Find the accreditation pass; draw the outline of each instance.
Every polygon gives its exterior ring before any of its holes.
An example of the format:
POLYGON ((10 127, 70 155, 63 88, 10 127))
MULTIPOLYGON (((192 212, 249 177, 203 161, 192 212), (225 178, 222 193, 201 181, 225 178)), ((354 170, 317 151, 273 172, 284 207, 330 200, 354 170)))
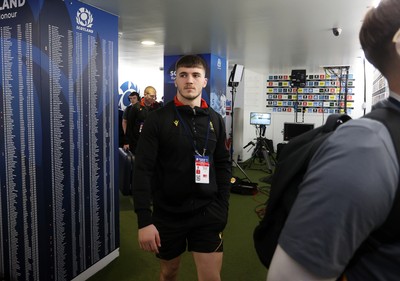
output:
POLYGON ((209 158, 210 157, 206 156, 195 155, 195 182, 198 183, 203 183, 208 184, 209 182, 209 171, 210 169, 209 158))

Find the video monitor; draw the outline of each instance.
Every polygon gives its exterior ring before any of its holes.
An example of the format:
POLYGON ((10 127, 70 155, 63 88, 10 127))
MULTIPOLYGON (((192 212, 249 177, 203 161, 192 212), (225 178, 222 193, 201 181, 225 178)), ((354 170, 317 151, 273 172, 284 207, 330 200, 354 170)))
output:
POLYGON ((314 129, 314 124, 304 123, 286 123, 285 121, 284 126, 284 131, 283 129, 284 137, 284 141, 289 141, 295 137, 296 137, 304 133, 313 129, 314 129))
POLYGON ((251 112, 250 115, 250 124, 253 125, 270 125, 271 123, 271 113, 252 112, 251 112))
POLYGON ((303 70, 292 70, 291 75, 291 86, 294 87, 305 87, 306 83, 306 70, 302 69, 303 70))

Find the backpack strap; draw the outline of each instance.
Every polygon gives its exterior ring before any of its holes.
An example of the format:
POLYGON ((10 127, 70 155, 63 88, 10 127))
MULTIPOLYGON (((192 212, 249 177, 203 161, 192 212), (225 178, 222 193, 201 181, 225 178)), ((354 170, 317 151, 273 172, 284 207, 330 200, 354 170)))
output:
MULTIPOLYGON (((349 262, 345 270, 355 265, 364 254, 374 251, 381 245, 400 241, 400 227, 399 223, 400 215, 400 173, 399 175, 399 180, 392 208, 384 223, 377 229, 370 234, 357 250, 349 262)), ((386 107, 384 108, 379 108, 375 109, 362 118, 369 118, 380 122, 386 126, 391 136, 396 153, 399 165, 400 167, 400 115, 399 111, 393 108, 386 107)), ((342 280, 346 272, 344 272, 338 280, 342 280)))
MULTIPOLYGON (((379 246, 381 243, 392 243, 400 240, 400 226, 399 222, 400 218, 400 175, 399 177, 399 181, 393 205, 391 210, 386 220, 380 228, 379 228, 370 235, 374 241, 371 243, 379 246)), ((388 130, 391 136, 396 153, 399 165, 400 167, 400 115, 399 111, 393 108, 378 108, 369 113, 364 117, 376 120, 384 124, 388 130)))
MULTIPOLYGON (((282 160, 278 162, 272 178, 271 186, 274 186, 274 190, 270 190, 280 194, 275 197, 280 197, 282 192, 281 187, 284 187, 293 184, 293 178, 296 178, 301 181, 303 177, 299 178, 296 176, 300 174, 302 175, 306 172, 309 163, 315 153, 321 145, 333 132, 341 124, 351 119, 351 117, 347 115, 337 114, 331 114, 327 119, 326 123, 323 125, 300 135, 294 138, 282 149, 280 158, 282 160), (282 165, 285 168, 281 168, 282 165), (286 167, 292 167, 289 169, 286 167)), ((269 208, 275 208, 275 202, 268 200, 266 204, 270 205, 269 208)), ((296 190, 296 194, 292 197, 293 201, 297 195, 297 187, 296 190)), ((297 182, 296 186, 301 182, 297 182)))
POLYGON ((336 114, 329 116, 325 124, 314 129, 306 132, 294 138, 282 149, 280 157, 272 176, 270 193, 266 203, 265 214, 253 233, 254 246, 261 262, 268 268, 274 254, 280 235, 293 204, 298 194, 298 188, 308 168, 310 160, 321 145, 332 133, 339 125, 351 119, 349 116, 343 117, 343 115, 336 114))
POLYGON ((329 115, 323 127, 323 132, 329 132, 333 131, 340 125, 346 122, 352 118, 348 115, 346 114, 332 114, 330 115, 329 115))
POLYGON ((317 150, 324 141, 342 124, 352 119, 349 115, 345 114, 332 114, 330 115, 329 115, 325 123, 322 127, 322 133, 320 134, 324 135, 317 140, 319 141, 315 141, 310 150, 308 161, 309 162, 317 150))

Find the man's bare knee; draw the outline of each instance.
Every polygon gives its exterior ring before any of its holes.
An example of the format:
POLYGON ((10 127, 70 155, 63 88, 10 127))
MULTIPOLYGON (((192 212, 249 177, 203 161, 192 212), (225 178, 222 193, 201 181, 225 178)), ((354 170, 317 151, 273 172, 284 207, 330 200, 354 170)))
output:
POLYGON ((193 252, 193 256, 196 264, 198 279, 200 281, 221 281, 220 273, 222 265, 223 254, 222 252, 216 253, 201 253, 193 252))
POLYGON ((180 263, 180 258, 178 257, 177 258, 167 261, 165 260, 161 260, 160 280, 161 281, 176 281, 178 275, 180 263))

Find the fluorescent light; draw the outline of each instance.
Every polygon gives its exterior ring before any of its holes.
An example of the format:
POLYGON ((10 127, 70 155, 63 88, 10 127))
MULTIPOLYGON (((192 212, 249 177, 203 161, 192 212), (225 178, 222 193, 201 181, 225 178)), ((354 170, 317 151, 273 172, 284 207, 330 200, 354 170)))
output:
POLYGON ((141 42, 142 45, 151 46, 157 44, 153 41, 146 40, 141 42))

